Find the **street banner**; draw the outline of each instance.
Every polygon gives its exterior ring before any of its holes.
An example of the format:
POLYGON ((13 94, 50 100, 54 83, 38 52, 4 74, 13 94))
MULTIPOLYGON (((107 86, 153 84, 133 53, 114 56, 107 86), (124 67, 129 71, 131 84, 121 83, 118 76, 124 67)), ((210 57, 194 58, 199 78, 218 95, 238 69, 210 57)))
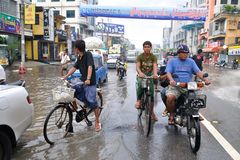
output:
POLYGON ((125 7, 109 6, 89 5, 81 4, 80 7, 80 16, 106 17, 121 18, 125 18, 146 19, 167 20, 189 20, 200 21, 204 21, 206 20, 207 10, 206 8, 166 8, 160 7, 162 8, 154 7, 125 7))
POLYGON ((24 18, 25 24, 35 24, 35 4, 30 4, 32 5, 25 5, 24 8, 24 18))
POLYGON ((105 33, 120 34, 124 34, 124 25, 117 24, 107 23, 98 22, 97 26, 96 27, 96 31, 98 32, 105 33))
POLYGON ((20 32, 20 20, 18 18, 8 15, 4 13, 0 13, 0 30, 2 31, 14 33, 19 34, 20 32))

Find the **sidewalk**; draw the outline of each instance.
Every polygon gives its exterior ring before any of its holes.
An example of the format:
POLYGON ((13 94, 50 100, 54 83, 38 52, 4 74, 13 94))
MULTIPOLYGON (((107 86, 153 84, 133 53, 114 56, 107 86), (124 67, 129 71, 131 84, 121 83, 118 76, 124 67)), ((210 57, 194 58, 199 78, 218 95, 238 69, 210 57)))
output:
MULTIPOLYGON (((57 61, 49 62, 49 64, 41 62, 36 61, 32 61, 28 60, 28 61, 24 63, 24 67, 26 68, 30 68, 36 66, 52 65, 60 65, 60 62, 57 61)), ((13 63, 12 66, 15 67, 19 67, 20 66, 20 62, 17 61, 13 63)))

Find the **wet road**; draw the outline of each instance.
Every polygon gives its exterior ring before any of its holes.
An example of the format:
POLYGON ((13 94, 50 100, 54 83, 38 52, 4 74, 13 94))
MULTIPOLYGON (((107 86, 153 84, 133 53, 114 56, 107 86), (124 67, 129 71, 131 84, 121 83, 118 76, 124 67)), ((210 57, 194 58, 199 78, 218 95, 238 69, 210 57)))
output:
MULTIPOLYGON (((137 124, 137 110, 133 107, 136 99, 135 90, 135 64, 128 64, 128 75, 124 80, 118 81, 115 70, 109 70, 109 81, 103 85, 104 105, 104 109, 101 115, 102 129, 101 133, 96 133, 93 127, 87 127, 83 122, 74 126, 74 133, 51 147, 45 142, 42 132, 44 120, 48 112, 54 106, 51 95, 51 89, 58 85, 57 77, 60 76, 58 66, 54 65, 50 65, 34 67, 25 76, 27 88, 33 101, 35 109, 35 117, 32 125, 24 134, 20 139, 14 152, 13 159, 84 159, 88 160, 99 159, 117 159, 115 160, 130 159, 138 160, 147 159, 167 159, 190 160, 194 159, 203 160, 215 160, 222 159, 227 160, 232 158, 229 155, 211 134, 203 124, 201 124, 202 137, 201 144, 201 148, 196 156, 191 152, 186 132, 186 128, 175 128, 167 125, 167 119, 160 116, 164 108, 159 93, 155 93, 155 102, 156 110, 159 120, 154 125, 152 134, 147 139, 142 133, 140 128, 137 124)), ((240 135, 240 126, 239 122, 240 114, 240 88, 239 84, 240 80, 240 70, 236 71, 215 69, 207 66, 206 70, 208 71, 213 84, 205 89, 208 96, 207 108, 200 111, 208 121, 213 122, 213 125, 238 152, 240 152, 240 143, 239 139, 240 135)), ((9 70, 7 73, 10 82, 18 79, 18 74, 9 70)))

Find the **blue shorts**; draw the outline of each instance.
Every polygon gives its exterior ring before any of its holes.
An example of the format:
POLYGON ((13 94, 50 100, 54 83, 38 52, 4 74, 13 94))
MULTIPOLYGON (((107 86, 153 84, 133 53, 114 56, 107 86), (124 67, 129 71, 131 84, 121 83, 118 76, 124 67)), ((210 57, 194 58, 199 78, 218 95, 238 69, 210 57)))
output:
POLYGON ((94 109, 98 107, 98 104, 96 98, 96 85, 90 85, 92 86, 85 85, 83 86, 77 85, 75 86, 74 87, 75 91, 75 95, 74 96, 78 99, 86 104, 90 109, 94 109))

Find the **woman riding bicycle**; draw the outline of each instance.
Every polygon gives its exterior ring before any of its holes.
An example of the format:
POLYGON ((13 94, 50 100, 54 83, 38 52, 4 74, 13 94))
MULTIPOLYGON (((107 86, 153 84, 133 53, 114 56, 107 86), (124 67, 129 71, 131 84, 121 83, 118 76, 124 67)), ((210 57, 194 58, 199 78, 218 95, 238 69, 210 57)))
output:
MULTIPOLYGON (((85 98, 87 102, 89 108, 94 109, 96 119, 95 124, 95 131, 97 132, 101 130, 101 125, 99 119, 99 111, 100 113, 99 107, 97 103, 96 96, 96 81, 95 68, 92 54, 90 53, 92 52, 86 52, 85 47, 86 46, 84 41, 82 40, 77 40, 75 43, 75 52, 78 56, 76 63, 75 63, 73 68, 71 68, 67 74, 63 79, 65 80, 71 75, 72 75, 78 68, 81 74, 82 74, 80 79, 84 82, 85 85, 84 86, 85 98)), ((74 107, 76 107, 75 109, 77 109, 77 107, 75 100, 73 103, 74 107)), ((76 90, 76 94, 78 94, 78 90, 76 90)), ((78 97, 78 95, 75 96, 78 97)))
MULTIPOLYGON (((157 71, 157 60, 156 56, 151 53, 152 45, 153 44, 149 41, 145 41, 143 44, 143 47, 144 53, 140 54, 137 58, 136 63, 137 61, 136 67, 137 73, 138 73, 136 86, 137 96, 137 101, 135 105, 136 108, 139 109, 141 105, 141 98, 143 94, 143 90, 141 85, 142 79, 143 78, 146 76, 153 76, 154 80, 158 78, 157 71)), ((151 102, 152 107, 154 103, 154 86, 153 79, 151 79, 150 82, 151 82, 150 84, 151 102)), ((156 121, 158 120, 158 119, 154 111, 154 107, 153 106, 152 119, 156 121)))

